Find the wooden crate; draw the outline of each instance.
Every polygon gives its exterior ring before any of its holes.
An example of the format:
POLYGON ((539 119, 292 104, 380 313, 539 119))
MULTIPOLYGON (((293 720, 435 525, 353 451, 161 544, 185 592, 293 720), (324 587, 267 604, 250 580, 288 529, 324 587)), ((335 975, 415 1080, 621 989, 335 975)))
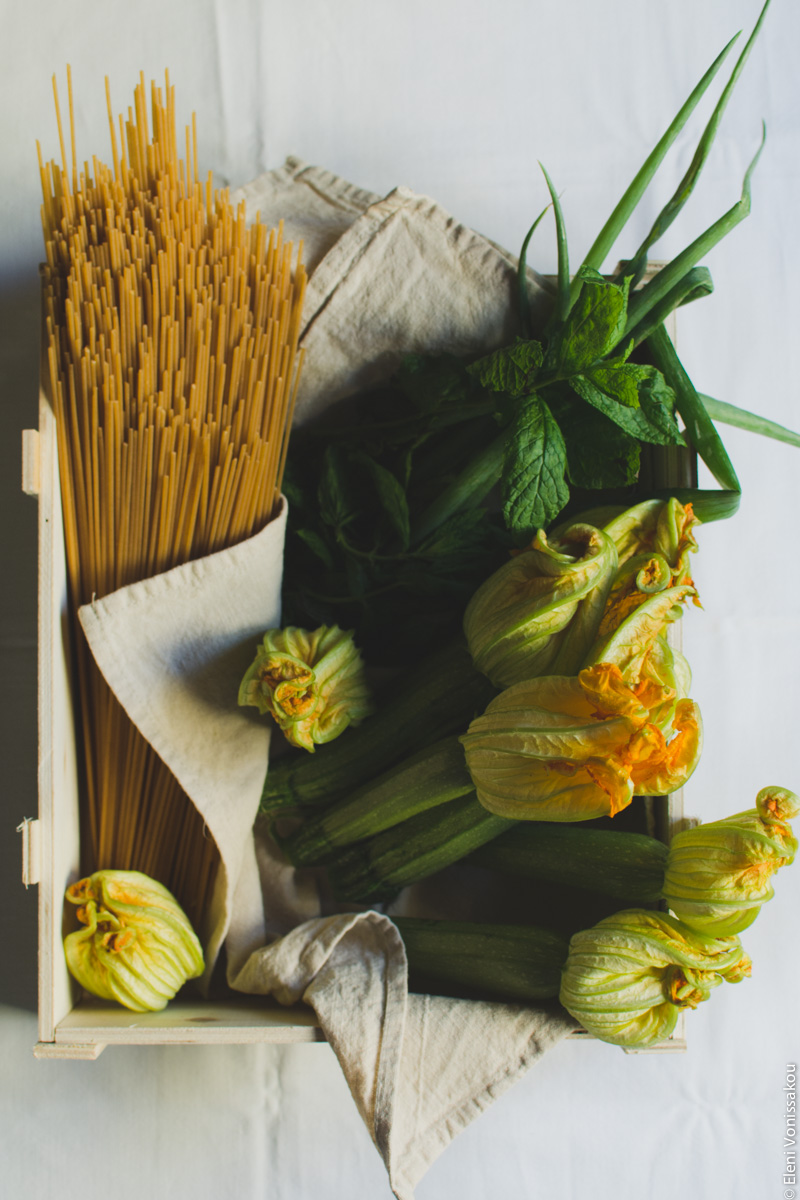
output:
MULTIPOLYGON (((176 1000, 160 1013, 133 1013, 118 1005, 85 997, 67 971, 63 949, 64 894, 67 886, 80 877, 78 772, 73 707, 66 567, 59 482, 55 416, 43 382, 40 389, 38 430, 23 431, 22 490, 38 498, 38 717, 39 731, 38 782, 39 818, 22 824, 23 883, 39 887, 38 925, 39 947, 39 1040, 33 1051, 37 1057, 95 1059, 107 1045, 288 1043, 325 1040, 311 1009, 301 1004, 288 1009, 271 1000, 233 999, 213 1003, 201 1000, 176 1000)), ((682 448, 670 448, 647 466, 655 486, 691 485, 692 461, 682 448)), ((670 797, 656 797, 651 807, 653 833, 666 841, 683 823, 682 796, 677 792, 670 797)), ((653 1050, 660 1052, 685 1050, 682 1013, 674 1035, 653 1050)), ((680 628, 673 625, 670 636, 680 640, 680 628)), ((588 1038, 586 1031, 576 1031, 571 1038, 588 1038)))

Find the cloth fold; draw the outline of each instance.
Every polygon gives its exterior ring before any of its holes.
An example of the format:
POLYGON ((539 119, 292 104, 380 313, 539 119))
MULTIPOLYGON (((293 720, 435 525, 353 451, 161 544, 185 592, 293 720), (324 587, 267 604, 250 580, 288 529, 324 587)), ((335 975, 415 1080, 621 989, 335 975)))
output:
POLYGON ((372 911, 358 914, 343 914, 304 923, 274 944, 256 951, 231 983, 242 992, 272 995, 285 1005, 301 999, 312 1006, 346 1076, 359 1112, 386 1166, 393 1191, 398 1200, 412 1200, 415 1185, 451 1140, 529 1069, 532 1064, 577 1024, 568 1015, 520 1005, 484 1003, 408 993, 406 955, 399 933, 388 917, 372 911))
POLYGON ((79 617, 93 656, 126 713, 164 761, 198 809, 219 849, 221 864, 203 937, 208 980, 226 935, 234 959, 263 942, 266 932, 252 830, 268 764, 269 729, 249 711, 237 708, 238 686, 266 629, 279 626, 281 569, 287 510, 285 499, 278 515, 259 533, 239 544, 123 588, 80 608, 79 617))
MULTIPOLYGON (((456 1134, 575 1024, 557 1011, 408 994, 405 948, 389 917, 373 912, 322 917, 322 900, 310 878, 286 865, 267 841, 254 842, 252 830, 267 766, 269 735, 264 719, 236 705, 239 683, 265 630, 278 625, 286 505, 278 518, 249 541, 114 593, 81 609, 80 618, 98 665, 132 720, 172 770, 202 815, 221 852, 222 866, 205 939, 209 975, 226 934, 229 983, 239 991, 274 995, 284 1004, 301 998, 312 1005, 345 1073, 356 1104, 384 1161, 398 1200, 411 1200, 414 1184, 456 1134)), ((311 271, 304 312, 305 363, 295 420, 306 421, 341 398, 391 373, 406 352, 478 353, 513 339, 516 263, 509 254, 454 220, 432 200, 401 187, 381 199, 322 170, 293 159, 234 194, 268 224, 283 218, 285 237, 303 238, 311 271)), ((534 273, 529 274, 534 309, 550 302, 534 273)))

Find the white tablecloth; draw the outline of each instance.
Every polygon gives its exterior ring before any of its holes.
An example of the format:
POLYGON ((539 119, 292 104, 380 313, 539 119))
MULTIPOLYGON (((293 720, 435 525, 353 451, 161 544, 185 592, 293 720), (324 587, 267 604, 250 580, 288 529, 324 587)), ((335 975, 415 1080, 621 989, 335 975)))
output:
MULTIPOLYGON (((536 159, 543 161, 561 193, 575 263, 663 128, 728 37, 757 19, 757 2, 589 0, 399 3, 250 0, 3 3, 0 83, 4 161, 0 233, 0 356, 4 459, 2 616, 4 815, 0 830, 6 884, 2 917, 0 1014, 5 1060, 0 1087, 0 1156, 7 1195, 59 1199, 70 1189, 113 1191, 115 1198, 366 1200, 389 1195, 386 1178, 328 1046, 109 1049, 96 1063, 34 1061, 35 1025, 35 893, 18 885, 16 824, 35 813, 35 503, 18 494, 18 430, 36 424, 38 211, 37 136, 47 157, 58 152, 49 75, 73 65, 79 157, 109 157, 102 76, 109 74, 115 110, 128 105, 141 68, 149 79, 171 69, 181 120, 197 109, 201 165, 236 186, 295 153, 382 195, 400 183, 434 197, 460 220, 514 251, 547 197, 536 159)), ((455 1141, 419 1186, 416 1200, 501 1194, 572 1200, 591 1190, 596 1199, 791 1195, 784 1178, 785 1073, 800 1057, 795 914, 800 896, 800 867, 777 878, 777 897, 744 939, 755 965, 752 980, 719 992, 687 1020, 689 1053, 631 1057, 603 1044, 563 1043, 455 1141)), ((684 637, 707 730, 705 755, 686 793, 687 811, 710 820, 751 805, 758 787, 773 782, 800 790, 797 738, 800 578, 794 525, 800 450, 723 430, 745 496, 735 520, 701 530, 696 574, 705 610, 689 612, 684 637)), ((656 253, 668 258, 733 203, 766 119, 768 143, 753 182, 753 215, 708 258, 717 292, 682 314, 678 337, 683 360, 701 391, 800 427, 794 347, 798 326, 800 106, 794 57, 800 34, 800 9, 775 3, 733 100, 702 184, 656 253)), ((631 250, 686 169, 709 102, 679 140, 618 254, 631 250)), ((546 272, 556 264, 552 228, 542 223, 530 259, 546 272)))

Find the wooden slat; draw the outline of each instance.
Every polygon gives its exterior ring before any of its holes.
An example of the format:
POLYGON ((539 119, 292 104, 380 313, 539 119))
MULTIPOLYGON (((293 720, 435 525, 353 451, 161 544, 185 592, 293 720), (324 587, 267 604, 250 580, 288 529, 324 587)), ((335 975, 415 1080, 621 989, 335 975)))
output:
POLYGON ((41 390, 39 410, 39 535, 38 702, 39 747, 38 772, 41 877, 39 888, 39 1038, 42 1043, 54 1042, 56 1025, 72 1009, 78 992, 67 970, 62 945, 63 896, 67 885, 79 877, 79 820, 77 766, 70 675, 66 568, 56 445, 55 418, 46 393, 41 390))
POLYGON ((22 490, 26 494, 38 497, 40 484, 39 447, 39 432, 35 429, 22 430, 22 490))
POLYGON ((178 1000, 171 1003, 160 1013, 133 1013, 115 1004, 92 1000, 83 1000, 58 1024, 55 1042, 67 1044, 245 1044, 325 1041, 313 1011, 302 1003, 287 1009, 266 998, 262 1001, 195 1002, 178 1000))

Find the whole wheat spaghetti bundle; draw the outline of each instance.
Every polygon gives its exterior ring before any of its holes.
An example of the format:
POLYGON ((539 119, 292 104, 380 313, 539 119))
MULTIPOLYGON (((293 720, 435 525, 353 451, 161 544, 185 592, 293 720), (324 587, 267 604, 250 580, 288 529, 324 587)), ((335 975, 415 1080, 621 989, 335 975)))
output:
MULTIPOLYGON (((49 385, 56 418, 67 557, 73 613, 91 598, 242 540, 258 531, 276 514, 302 355, 298 350, 305 279, 300 253, 259 222, 247 228, 243 204, 235 212, 226 193, 198 180, 196 124, 186 131, 186 159, 178 155, 174 92, 167 74, 164 91, 151 84, 151 124, 148 120, 144 77, 135 88, 134 105, 116 128, 106 82, 113 168, 95 159, 78 167, 69 69, 70 157, 68 162, 55 79, 53 80, 62 163, 39 161, 43 193, 42 218, 47 258, 43 279, 49 385)), ((213 879, 217 853, 196 812, 170 772, 130 722, 96 668, 75 621, 86 794, 82 833, 86 869, 135 868, 157 878, 176 894, 194 921, 200 919, 213 879)))

